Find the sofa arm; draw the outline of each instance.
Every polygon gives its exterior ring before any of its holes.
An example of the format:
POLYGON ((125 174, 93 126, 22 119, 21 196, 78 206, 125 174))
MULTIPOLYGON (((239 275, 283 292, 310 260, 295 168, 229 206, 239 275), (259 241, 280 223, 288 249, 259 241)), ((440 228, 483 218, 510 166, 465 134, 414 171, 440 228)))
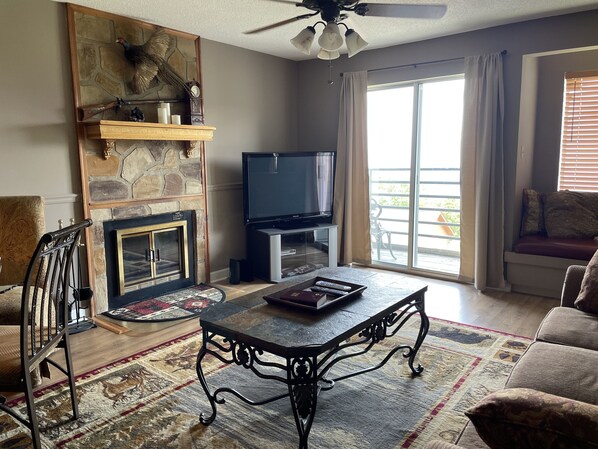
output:
POLYGON ((573 265, 568 267, 565 278, 561 298, 561 306, 566 307, 575 307, 574 303, 580 291, 582 282, 586 267, 579 265, 573 265))
POLYGON ((424 447, 424 449, 464 449, 460 446, 459 446, 442 441, 438 440, 434 440, 427 443, 424 447))

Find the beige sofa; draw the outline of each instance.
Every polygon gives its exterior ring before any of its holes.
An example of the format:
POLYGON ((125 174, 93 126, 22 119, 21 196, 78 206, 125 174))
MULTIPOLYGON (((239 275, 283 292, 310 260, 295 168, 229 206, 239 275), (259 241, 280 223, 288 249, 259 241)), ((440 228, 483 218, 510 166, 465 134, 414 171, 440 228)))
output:
POLYGON ((561 306, 552 309, 543 320, 533 342, 515 366, 507 381, 504 389, 489 395, 465 412, 471 419, 455 445, 437 441, 428 443, 425 449, 488 448, 496 449, 587 448, 598 448, 598 315, 581 311, 574 304, 579 293, 585 271, 585 266, 571 266, 567 270, 561 298, 561 306))

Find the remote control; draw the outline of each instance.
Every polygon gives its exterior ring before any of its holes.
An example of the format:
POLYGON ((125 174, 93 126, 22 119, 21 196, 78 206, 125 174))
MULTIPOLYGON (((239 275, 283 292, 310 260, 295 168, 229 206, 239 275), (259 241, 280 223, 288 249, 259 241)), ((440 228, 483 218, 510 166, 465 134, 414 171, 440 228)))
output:
POLYGON ((342 296, 346 294, 346 292, 341 291, 332 289, 330 288, 317 286, 313 286, 309 288, 312 291, 321 292, 338 296, 342 296))
POLYGON ((340 284, 335 283, 326 281, 318 281, 314 284, 317 286, 331 288, 336 290, 340 290, 345 292, 349 292, 351 289, 351 287, 340 284))

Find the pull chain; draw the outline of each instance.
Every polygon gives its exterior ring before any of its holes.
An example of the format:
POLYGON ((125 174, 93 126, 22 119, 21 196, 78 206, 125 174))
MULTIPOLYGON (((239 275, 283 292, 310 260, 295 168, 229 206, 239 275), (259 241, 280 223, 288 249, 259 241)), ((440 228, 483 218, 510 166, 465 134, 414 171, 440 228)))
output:
POLYGON ((332 78, 332 60, 329 60, 329 75, 328 84, 333 86, 334 82, 332 78))

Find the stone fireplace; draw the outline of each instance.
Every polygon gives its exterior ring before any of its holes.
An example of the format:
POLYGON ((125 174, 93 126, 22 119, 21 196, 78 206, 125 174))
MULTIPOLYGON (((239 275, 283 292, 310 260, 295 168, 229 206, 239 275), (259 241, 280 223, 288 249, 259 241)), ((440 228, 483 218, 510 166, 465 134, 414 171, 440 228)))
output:
POLYGON ((104 222, 104 231, 106 259, 113 262, 106 264, 108 303, 109 309, 119 308, 133 302, 153 297, 190 286, 195 284, 195 248, 193 244, 194 233, 194 211, 179 211, 171 213, 109 221, 104 222))
MULTIPOLYGON (((86 158, 89 178, 90 215, 93 221, 89 245, 90 273, 93 283, 96 314, 154 294, 161 294, 195 283, 208 281, 207 242, 202 150, 198 147, 188 158, 184 142, 172 141, 165 142, 117 140, 111 157, 105 160, 99 141, 89 140, 86 158), (170 230, 170 240, 175 234, 186 262, 181 269, 187 274, 181 277, 186 282, 173 282, 172 276, 181 278, 180 273, 162 277, 158 270, 157 279, 143 280, 134 278, 119 295, 120 281, 114 279, 122 265, 117 252, 117 231, 129 254, 138 253, 140 240, 156 240, 156 233, 170 230), (171 222, 184 223, 184 227, 179 228, 171 222), (128 235, 127 229, 140 228, 128 235), (136 241, 134 237, 140 234, 145 235, 136 241), (165 228, 161 227, 164 223, 170 223, 165 228)), ((157 250, 164 248, 148 247, 148 267, 152 272, 151 260, 158 258, 157 250)), ((165 240, 164 235, 158 235, 157 240, 165 240)))
POLYGON ((193 117, 204 117, 199 36, 165 28, 170 41, 163 58, 183 80, 193 83, 200 88, 192 94, 155 78, 142 93, 133 90, 131 82, 135 74, 135 68, 124 56, 122 47, 114 42, 120 35, 134 45, 143 45, 153 36, 158 27, 152 24, 68 4, 67 9, 74 103, 77 113, 77 133, 84 216, 93 219, 93 224, 86 234, 88 278, 93 291, 92 314, 97 315, 126 301, 148 294, 162 294, 168 289, 178 289, 182 282, 209 282, 205 165, 205 141, 212 140, 214 128, 193 121, 193 117), (181 124, 157 123, 160 101, 172 105, 171 114, 179 115, 181 124), (127 234, 129 226, 120 227, 129 220, 138 229, 127 234), (120 241, 126 252, 119 256, 115 250, 120 241), (113 280, 123 270, 125 280, 113 280), (125 268, 124 261, 131 258, 133 265, 125 268), (176 242, 174 246, 164 247, 166 241, 176 242), (175 222, 185 222, 184 226, 170 226, 175 222), (150 245, 140 244, 145 239, 150 245))

